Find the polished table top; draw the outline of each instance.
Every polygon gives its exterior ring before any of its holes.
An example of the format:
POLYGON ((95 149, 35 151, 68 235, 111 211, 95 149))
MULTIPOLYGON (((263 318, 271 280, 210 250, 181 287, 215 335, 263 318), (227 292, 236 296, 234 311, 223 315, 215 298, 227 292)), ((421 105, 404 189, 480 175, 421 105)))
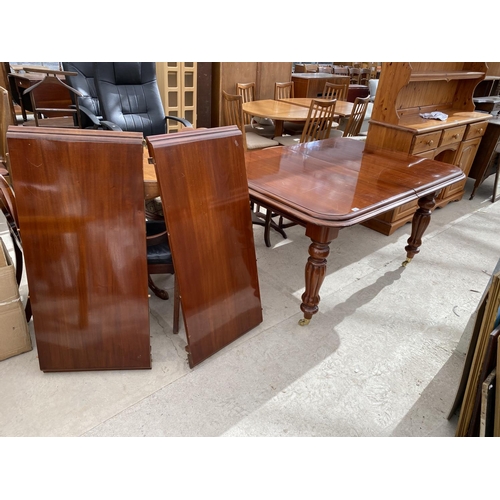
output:
MULTIPOLYGON (((348 118, 351 114, 354 103, 350 102, 337 100, 335 107, 335 115, 348 118)), ((280 99, 280 101, 299 106, 309 108, 313 98, 309 97, 305 97, 301 98, 294 98, 280 99)), ((323 100, 322 98, 317 100, 323 100)))
POLYGON ((251 195, 281 209, 285 209, 303 221, 334 227, 343 227, 355 224, 400 205, 418 198, 463 178, 463 174, 459 168, 453 165, 393 151, 383 150, 365 150, 365 142, 343 138, 332 138, 283 148, 272 148, 247 152, 246 157, 248 183, 251 195))

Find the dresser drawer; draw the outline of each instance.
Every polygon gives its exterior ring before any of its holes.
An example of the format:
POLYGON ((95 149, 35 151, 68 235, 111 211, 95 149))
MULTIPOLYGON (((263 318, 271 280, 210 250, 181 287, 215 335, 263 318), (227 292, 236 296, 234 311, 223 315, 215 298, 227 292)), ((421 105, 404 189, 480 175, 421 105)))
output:
POLYGON ((473 138, 482 137, 484 134, 488 123, 489 122, 485 121, 484 122, 480 122, 468 125, 468 127, 464 137, 464 140, 475 139, 473 138))
POLYGON ((433 132, 415 136, 413 142, 411 153, 414 154, 424 151, 436 148, 438 146, 441 135, 441 131, 436 131, 438 132, 433 132))
POLYGON ((440 146, 443 146, 461 141, 466 131, 467 125, 462 125, 464 126, 450 128, 450 129, 443 130, 441 138, 440 146))

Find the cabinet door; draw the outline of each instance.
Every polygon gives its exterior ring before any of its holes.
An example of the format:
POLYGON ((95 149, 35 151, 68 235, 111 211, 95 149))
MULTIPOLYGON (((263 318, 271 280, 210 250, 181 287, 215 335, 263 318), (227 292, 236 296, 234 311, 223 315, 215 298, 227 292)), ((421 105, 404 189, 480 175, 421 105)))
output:
MULTIPOLYGON (((479 137, 474 139, 461 143, 454 162, 455 165, 461 168, 467 178, 477 151, 481 142, 481 137, 479 137)), ((440 196, 441 199, 449 201, 457 201, 461 199, 463 195, 466 178, 444 189, 440 196)))

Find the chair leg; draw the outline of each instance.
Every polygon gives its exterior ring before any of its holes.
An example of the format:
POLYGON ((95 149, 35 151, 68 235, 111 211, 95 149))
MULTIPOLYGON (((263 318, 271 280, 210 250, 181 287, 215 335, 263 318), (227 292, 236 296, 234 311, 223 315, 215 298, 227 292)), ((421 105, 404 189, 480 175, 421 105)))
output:
POLYGON ((267 247, 271 247, 270 236, 270 231, 272 218, 272 214, 270 210, 267 210, 265 219, 264 234, 264 240, 267 247))
POLYGON ((287 236, 284 230, 280 225, 275 223, 273 219, 274 213, 269 209, 267 209, 265 218, 264 229, 264 240, 267 247, 271 247, 270 232, 271 228, 278 232, 282 235, 284 239, 287 239, 287 236))
POLYGON ((179 330, 180 308, 180 295, 179 293, 177 281, 174 276, 174 304, 173 327, 173 332, 174 334, 178 334, 179 330))
POLYGON ((148 275, 148 285, 149 287, 153 292, 156 296, 164 300, 168 300, 169 296, 167 291, 159 288, 155 285, 151 277, 151 275, 148 275))

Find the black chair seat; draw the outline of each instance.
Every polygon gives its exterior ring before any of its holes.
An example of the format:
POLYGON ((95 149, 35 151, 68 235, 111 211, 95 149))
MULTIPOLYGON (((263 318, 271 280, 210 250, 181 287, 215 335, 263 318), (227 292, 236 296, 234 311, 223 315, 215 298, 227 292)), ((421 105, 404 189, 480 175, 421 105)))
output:
POLYGON ((147 258, 148 264, 166 264, 171 265, 173 264, 171 252, 168 242, 168 237, 166 231, 166 226, 164 221, 147 220, 146 223, 146 235, 148 240, 147 253, 147 258), (154 236, 158 236, 158 240, 153 239, 154 236))

